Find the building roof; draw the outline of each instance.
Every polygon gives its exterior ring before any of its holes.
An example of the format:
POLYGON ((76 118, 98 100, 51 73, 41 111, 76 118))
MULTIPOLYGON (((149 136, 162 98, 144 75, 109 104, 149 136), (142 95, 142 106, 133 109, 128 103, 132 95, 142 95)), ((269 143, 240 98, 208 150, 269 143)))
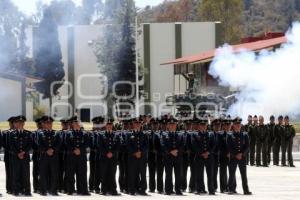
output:
MULTIPOLYGON (((266 49, 272 48, 287 42, 287 40, 285 36, 281 37, 279 37, 271 39, 262 40, 254 42, 250 42, 241 44, 235 45, 232 46, 233 52, 237 53, 241 51, 246 49, 247 50, 256 52, 261 50, 266 49)), ((163 65, 174 64, 176 65, 191 64, 208 62, 212 60, 214 57, 216 53, 217 49, 212 49, 214 50, 207 51, 196 55, 188 56, 177 59, 160 64, 163 65)))

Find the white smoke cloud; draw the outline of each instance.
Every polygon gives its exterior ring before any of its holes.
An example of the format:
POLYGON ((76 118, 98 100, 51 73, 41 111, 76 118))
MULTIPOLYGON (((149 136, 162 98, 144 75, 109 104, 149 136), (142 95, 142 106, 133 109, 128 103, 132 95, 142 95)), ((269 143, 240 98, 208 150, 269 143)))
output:
POLYGON ((237 88, 240 92, 237 96, 237 102, 229 108, 228 113, 234 116, 240 116, 245 120, 249 114, 263 115, 266 118, 273 114, 277 116, 286 114, 295 117, 300 114, 300 23, 296 22, 286 34, 288 42, 274 51, 263 50, 258 54, 244 50, 240 53, 234 54, 231 47, 226 45, 219 49, 210 67, 209 73, 219 80, 220 85, 237 88))

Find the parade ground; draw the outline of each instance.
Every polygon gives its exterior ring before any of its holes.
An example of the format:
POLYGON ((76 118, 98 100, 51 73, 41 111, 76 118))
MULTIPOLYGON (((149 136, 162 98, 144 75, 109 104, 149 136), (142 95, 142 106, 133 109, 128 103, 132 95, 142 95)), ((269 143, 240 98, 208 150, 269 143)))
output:
POLYGON ((90 196, 70 196, 62 194, 57 197, 47 196, 49 197, 43 197, 34 193, 32 197, 16 197, 11 195, 7 195, 5 189, 5 179, 4 162, 0 162, 0 191, 5 199, 23 199, 21 198, 30 199, 48 199, 50 198, 57 199, 114 199, 118 200, 125 199, 147 199, 151 200, 172 199, 182 199, 197 200, 201 199, 214 200, 222 200, 235 199, 239 200, 243 199, 262 200, 270 199, 275 200, 289 200, 298 199, 300 195, 300 161, 295 162, 296 168, 270 166, 269 168, 258 167, 248 167, 248 180, 250 189, 253 194, 252 196, 246 196, 242 195, 241 179, 240 181, 239 171, 237 171, 237 181, 238 185, 237 189, 238 195, 231 195, 216 193, 216 196, 202 195, 201 196, 187 193, 184 193, 184 196, 171 196, 161 195, 154 193, 149 193, 148 192, 149 196, 132 196, 123 194, 120 196, 115 197, 109 196, 105 196, 93 194, 90 196))

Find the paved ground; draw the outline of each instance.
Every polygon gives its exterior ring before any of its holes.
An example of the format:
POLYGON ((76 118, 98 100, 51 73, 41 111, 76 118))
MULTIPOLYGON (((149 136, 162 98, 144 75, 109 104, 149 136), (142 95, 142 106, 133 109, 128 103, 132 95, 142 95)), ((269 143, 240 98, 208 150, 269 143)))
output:
MULTIPOLYGON (((249 199, 260 200, 271 199, 286 200, 299 199, 300 193, 300 162, 295 162, 296 168, 289 168, 277 167, 271 166, 270 168, 266 168, 248 167, 248 173, 249 185, 250 189, 254 194, 250 196, 237 195, 231 196, 224 194, 217 193, 217 195, 212 197, 213 196, 204 195, 200 196, 186 193, 185 196, 167 196, 155 194, 151 194, 147 197, 138 196, 134 197, 126 195, 115 197, 108 196, 108 197, 92 194, 92 196, 87 197, 75 196, 73 197, 65 195, 62 195, 58 197, 42 197, 36 194, 33 194, 33 197, 24 198, 27 199, 39 199, 43 198, 48 199, 52 198, 55 199, 68 199, 72 198, 76 199, 114 199, 119 200, 124 199, 141 199, 158 200, 163 198, 166 199, 187 199, 191 200, 195 199, 207 199, 209 200, 214 199, 218 200, 237 199, 237 200, 244 199, 249 199)), ((0 161, 0 191, 3 195, 4 198, 11 199, 16 199, 16 197, 9 195, 5 194, 5 184, 4 167, 4 163, 0 161)), ((240 194, 242 191, 239 174, 238 177, 238 186, 237 190, 240 194)))

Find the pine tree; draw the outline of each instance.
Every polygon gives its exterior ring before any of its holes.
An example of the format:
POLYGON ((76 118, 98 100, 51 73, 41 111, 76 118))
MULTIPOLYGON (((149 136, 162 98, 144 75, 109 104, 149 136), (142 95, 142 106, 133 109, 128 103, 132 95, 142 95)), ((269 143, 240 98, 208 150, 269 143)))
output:
POLYGON ((53 91, 51 91, 51 84, 57 81, 63 81, 65 74, 63 67, 61 50, 60 45, 58 38, 58 33, 57 26, 49 9, 45 9, 42 21, 40 23, 36 34, 37 38, 36 43, 36 54, 34 58, 36 70, 36 75, 44 79, 43 81, 36 84, 36 88, 39 92, 43 94, 43 98, 49 98, 53 95, 58 95, 58 89, 62 86, 62 82, 58 84, 54 84, 53 91))

